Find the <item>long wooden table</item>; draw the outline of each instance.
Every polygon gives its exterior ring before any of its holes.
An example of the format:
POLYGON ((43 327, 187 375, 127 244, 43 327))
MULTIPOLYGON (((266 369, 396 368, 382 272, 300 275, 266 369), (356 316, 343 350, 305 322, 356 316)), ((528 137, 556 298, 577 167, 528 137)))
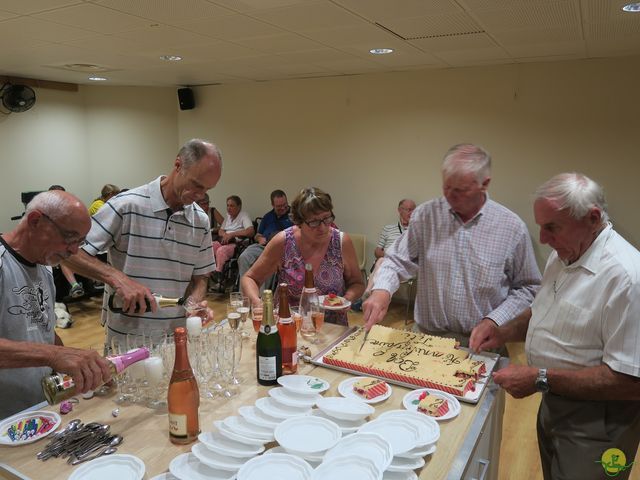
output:
MULTIPOLYGON (((118 448, 118 453, 132 454, 143 460, 146 466, 146 480, 168 470, 169 463, 176 456, 191 449, 192 445, 177 446, 169 442, 167 416, 140 405, 121 406, 118 417, 112 416, 112 412, 117 406, 110 397, 96 397, 88 400, 81 400, 72 413, 64 417, 61 428, 74 418, 79 418, 84 422, 97 422, 110 424, 112 433, 122 434, 125 440, 118 448)), ((489 429, 494 429, 499 447, 500 430, 504 395, 502 391, 489 385, 477 405, 461 403, 461 412, 456 418, 440 423, 441 433, 436 452, 426 458, 426 464, 418 473, 420 479, 446 479, 480 477, 480 473, 469 473, 477 468, 472 463, 473 454, 479 450, 479 437, 489 429)), ((257 385, 255 367, 255 334, 244 340, 240 374, 243 380, 239 394, 230 399, 218 398, 202 402, 200 408, 200 423, 202 431, 214 430, 213 422, 231 415, 238 415, 238 408, 244 405, 253 405, 258 398, 266 396, 269 388, 257 385)), ((47 438, 33 443, 21 446, 0 446, 0 461, 31 479, 67 479, 75 467, 69 466, 64 459, 52 458, 44 462, 36 459, 36 455, 47 443, 47 438)), ((342 372, 309 364, 300 363, 298 373, 317 376, 330 382, 331 387, 323 396, 339 396, 337 389, 339 383, 350 375, 342 372)), ((310 345, 313 355, 334 342, 346 328, 325 323, 317 345, 310 345)), ((393 395, 384 402, 373 405, 376 410, 374 417, 387 410, 402 409, 402 399, 409 389, 393 385, 393 395)), ((486 478, 495 478, 497 474, 497 461, 496 440, 495 435, 487 452, 482 455, 490 459, 490 463, 486 464, 481 460, 477 466, 478 470, 489 469, 486 478)), ((0 479, 16 479, 0 469, 0 479)), ((299 345, 309 343, 299 338, 299 345)), ((45 407, 56 411, 58 407, 45 407)))

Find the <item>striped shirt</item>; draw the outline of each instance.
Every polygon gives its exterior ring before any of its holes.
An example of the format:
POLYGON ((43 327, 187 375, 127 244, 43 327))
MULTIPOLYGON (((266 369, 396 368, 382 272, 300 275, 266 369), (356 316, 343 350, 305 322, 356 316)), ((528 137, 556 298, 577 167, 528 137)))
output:
POLYGON ((544 274, 541 288, 532 306, 532 316, 529 323, 525 346, 528 363, 534 367, 579 369, 607 364, 612 370, 640 378, 640 270, 640 253, 608 225, 577 261, 569 265, 560 260, 555 251, 551 253, 544 274))
MULTIPOLYGON (((84 250, 92 256, 107 250, 110 264, 134 280, 148 287, 152 292, 167 297, 182 297, 193 276, 206 275, 214 270, 215 265, 213 255, 208 216, 194 204, 185 206, 183 210, 172 212, 163 198, 160 187, 161 176, 150 183, 130 190, 113 197, 92 218, 92 225, 84 250)), ((166 329, 184 325, 184 311, 182 307, 163 308, 154 313, 149 312, 142 315, 116 314, 107 309, 107 300, 113 289, 106 284, 103 302, 102 320, 109 329, 118 333, 140 332, 159 328, 166 329)))
POLYGON ((418 280, 415 309, 415 320, 418 325, 433 332, 469 334, 482 318, 488 317, 501 326, 530 306, 540 283, 540 277, 528 231, 523 221, 511 211, 488 198, 475 218, 465 223, 453 212, 445 198, 434 199, 421 205, 413 212, 407 232, 387 250, 373 288, 396 292, 401 281, 417 276, 418 280))
POLYGON ((402 227, 401 223, 397 222, 396 224, 391 224, 384 226, 379 236, 377 247, 386 250, 397 240, 406 229, 406 227, 402 227))

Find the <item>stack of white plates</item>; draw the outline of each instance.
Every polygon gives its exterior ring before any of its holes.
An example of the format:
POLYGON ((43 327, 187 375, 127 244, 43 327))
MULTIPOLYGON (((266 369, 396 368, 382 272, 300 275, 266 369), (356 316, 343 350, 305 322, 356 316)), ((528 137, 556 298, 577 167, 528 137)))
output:
POLYGON ((419 429, 419 438, 416 446, 412 449, 396 456, 409 459, 420 459, 435 452, 436 448, 436 443, 440 436, 440 428, 438 423, 432 418, 421 413, 405 410, 391 410, 381 414, 377 419, 390 418, 403 419, 415 426, 419 429))
POLYGON ((363 401, 350 398, 336 397, 328 397, 326 398, 321 398, 317 403, 318 408, 326 415, 330 418, 334 418, 342 420, 353 421, 361 421, 375 412, 375 408, 363 401))
POLYGON ((334 446, 340 439, 342 435, 340 427, 330 420, 314 416, 306 416, 287 419, 278 426, 275 431, 275 439, 287 452, 313 462, 318 462, 322 460, 327 450, 334 446))

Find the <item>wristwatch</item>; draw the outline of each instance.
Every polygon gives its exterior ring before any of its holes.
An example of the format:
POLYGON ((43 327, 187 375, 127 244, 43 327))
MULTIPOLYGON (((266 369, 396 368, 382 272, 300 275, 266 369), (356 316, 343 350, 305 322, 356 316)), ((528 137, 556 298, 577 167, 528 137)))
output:
POLYGON ((543 393, 548 393, 550 389, 549 386, 547 376, 547 369, 542 368, 538 370, 538 375, 535 382, 535 386, 537 391, 543 393))

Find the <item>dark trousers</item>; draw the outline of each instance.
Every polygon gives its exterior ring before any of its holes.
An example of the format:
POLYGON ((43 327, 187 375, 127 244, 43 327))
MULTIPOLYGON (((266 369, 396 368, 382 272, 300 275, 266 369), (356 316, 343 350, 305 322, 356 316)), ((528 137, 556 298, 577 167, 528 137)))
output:
POLYGON ((544 480, 597 480, 606 479, 627 480, 632 468, 624 468, 634 461, 640 439, 640 401, 586 401, 574 400, 549 393, 544 395, 538 412, 537 427, 538 441, 542 464, 544 480), (623 464, 617 452, 608 449, 621 450, 626 458, 623 464), (609 473, 604 472, 606 467, 609 473))

